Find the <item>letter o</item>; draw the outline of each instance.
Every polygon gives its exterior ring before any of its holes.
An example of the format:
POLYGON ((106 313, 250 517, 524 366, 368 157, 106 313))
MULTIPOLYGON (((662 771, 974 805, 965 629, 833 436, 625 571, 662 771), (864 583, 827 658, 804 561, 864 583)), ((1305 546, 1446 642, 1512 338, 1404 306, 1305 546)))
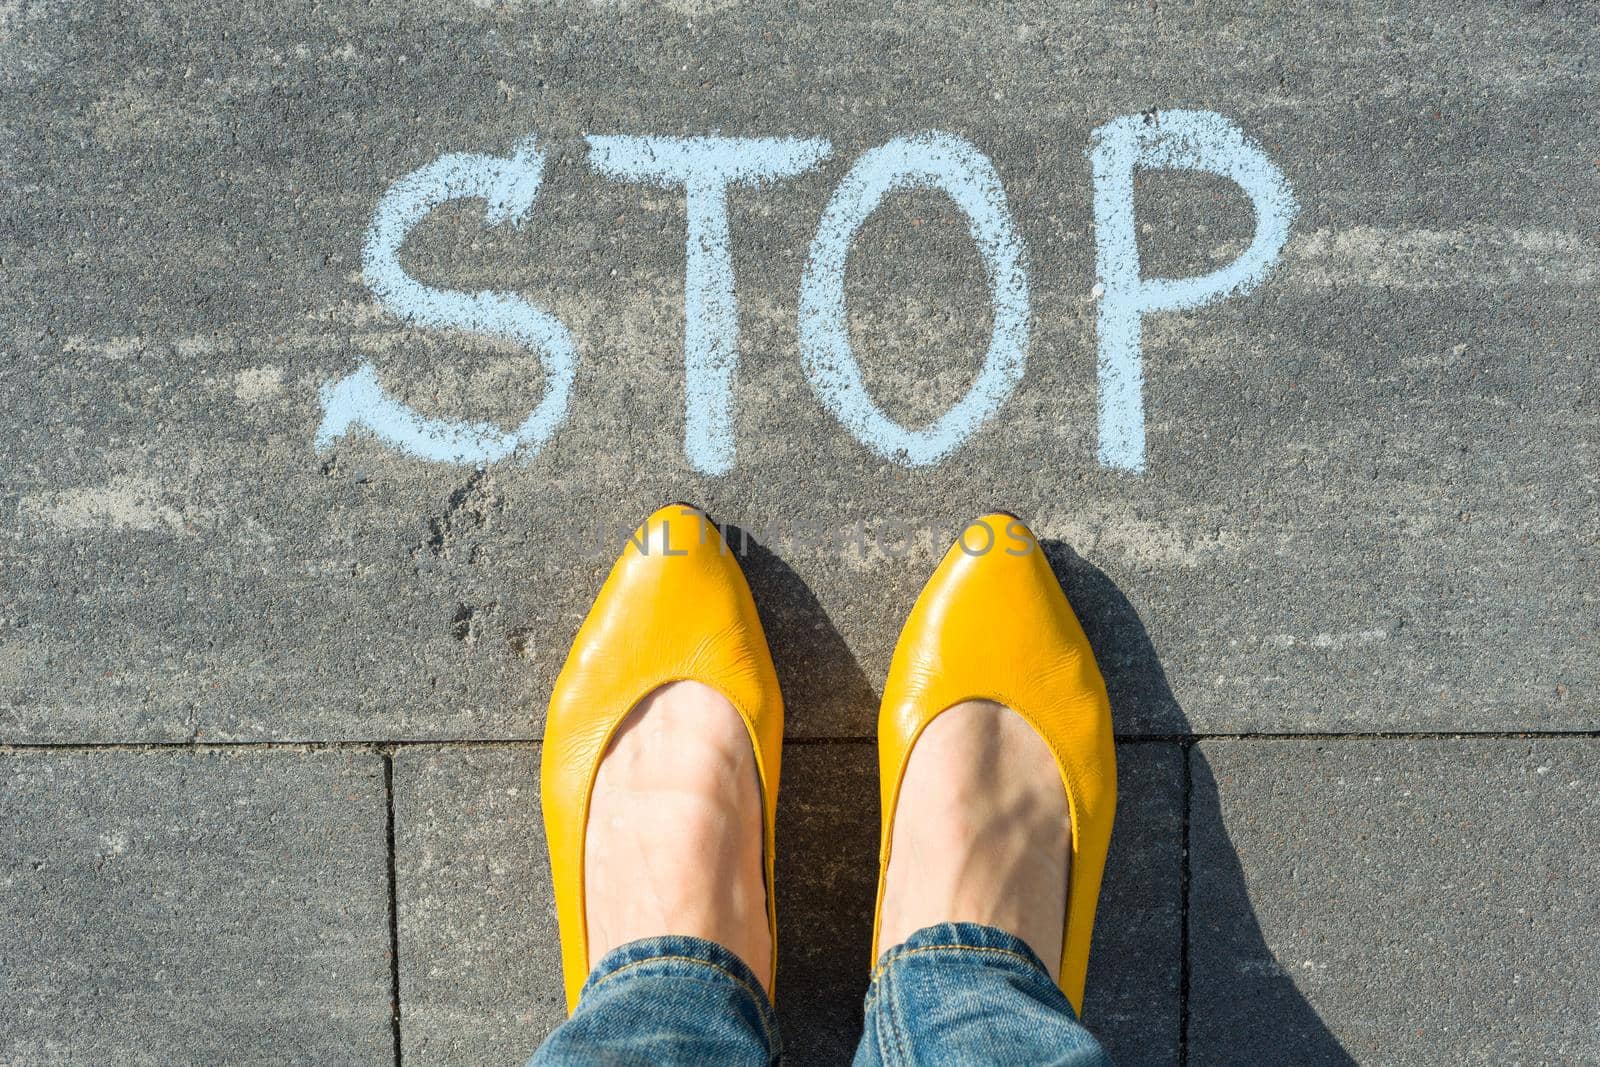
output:
POLYGON ((997 173, 991 161, 966 139, 930 130, 912 137, 898 138, 862 154, 843 179, 824 212, 811 246, 799 296, 798 332, 803 366, 812 386, 823 403, 855 437, 882 457, 915 466, 937 463, 970 437, 1003 403, 1023 376, 1029 340, 1030 312, 1025 255, 997 173), (928 426, 913 431, 890 420, 868 394, 849 340, 844 288, 847 256, 856 233, 888 192, 916 189, 941 189, 962 209, 982 260, 993 304, 993 330, 983 366, 968 392, 928 426))

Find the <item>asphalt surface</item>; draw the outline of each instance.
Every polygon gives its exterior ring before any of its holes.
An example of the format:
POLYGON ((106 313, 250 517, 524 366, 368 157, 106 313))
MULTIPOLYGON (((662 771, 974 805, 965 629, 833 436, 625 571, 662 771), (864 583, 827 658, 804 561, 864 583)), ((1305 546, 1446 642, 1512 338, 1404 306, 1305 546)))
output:
MULTIPOLYGON (((1590 4, 932 4, 285 2, 257 7, 179 0, 158 4, 25 2, 0 6, 0 898, 0 1060, 499 1062, 528 1052, 560 1014, 532 773, 549 685, 625 531, 660 503, 684 498, 752 535, 745 562, 779 667, 795 749, 783 883, 796 1057, 825 1060, 850 1046, 863 932, 840 923, 869 909, 874 703, 901 620, 935 560, 969 516, 999 506, 1024 516, 1044 540, 1107 675, 1128 780, 1087 1015, 1122 1062, 1600 1062, 1593 1010, 1600 680, 1600 395, 1599 12, 1590 4), (1026 262, 1031 317, 1022 378, 975 434, 932 466, 886 459, 844 425, 806 375, 800 291, 818 224, 862 153, 930 130, 961 137, 993 165, 1026 262), (1097 460, 1097 240, 1090 148, 1108 121, 1212 111, 1245 133, 1281 173, 1298 206, 1284 248, 1255 290, 1143 321, 1145 468, 1136 474, 1097 460), (367 364, 387 395, 429 419, 515 428, 545 397, 547 370, 533 346, 398 317, 362 269, 369 226, 395 181, 454 152, 507 158, 531 137, 545 157, 537 197, 519 224, 487 225, 481 198, 445 202, 410 230, 397 259, 408 276, 433 289, 507 292, 561 321, 575 356, 566 414, 542 445, 481 466, 417 459, 358 426, 319 444, 327 388, 367 364), (727 244, 737 306, 729 471, 706 475, 686 452, 686 200, 682 190, 617 179, 590 165, 587 136, 825 139, 831 152, 803 174, 729 189, 727 244)), ((934 421, 978 379, 994 322, 984 261, 951 197, 912 189, 889 194, 852 241, 843 291, 863 385, 888 417, 911 428, 934 421)), ((1220 176, 1145 168, 1133 198, 1144 277, 1188 278, 1226 266, 1251 242, 1252 202, 1220 176)))

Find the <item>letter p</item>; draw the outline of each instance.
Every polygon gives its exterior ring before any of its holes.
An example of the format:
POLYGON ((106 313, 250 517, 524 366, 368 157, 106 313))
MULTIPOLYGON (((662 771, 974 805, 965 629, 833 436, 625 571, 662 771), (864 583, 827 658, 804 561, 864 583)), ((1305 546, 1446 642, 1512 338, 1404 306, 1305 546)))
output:
POLYGON ((1095 130, 1091 150, 1099 296, 1098 321, 1098 457, 1102 466, 1138 472, 1145 466, 1145 438, 1141 337, 1143 317, 1150 312, 1200 307, 1234 293, 1248 292, 1264 279, 1279 257, 1297 208, 1282 171, 1236 125, 1215 112, 1187 110, 1121 116, 1095 130), (1211 172, 1234 180, 1250 198, 1256 213, 1255 234, 1248 248, 1230 264, 1205 275, 1178 279, 1141 279, 1134 213, 1134 170, 1138 166, 1211 172))

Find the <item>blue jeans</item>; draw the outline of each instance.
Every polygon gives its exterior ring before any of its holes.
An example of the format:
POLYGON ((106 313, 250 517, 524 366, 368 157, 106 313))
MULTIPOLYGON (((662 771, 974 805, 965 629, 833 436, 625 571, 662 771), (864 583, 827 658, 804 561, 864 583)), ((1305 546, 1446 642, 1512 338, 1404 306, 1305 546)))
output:
MULTIPOLYGON (((1053 1064, 1074 1067, 1109 1067, 1109 1059, 1084 1027, 1035 954, 1020 939, 997 929, 973 923, 946 923, 924 928, 881 958, 866 996, 864 1033, 853 1060, 858 1067, 886 1064, 1053 1064)), ((625 944, 602 959, 587 980, 574 1015, 552 1033, 531 1059, 529 1067, 565 1067, 569 1065, 776 1064, 782 1052, 773 1007, 749 967, 721 945, 693 937, 665 936, 625 944)))

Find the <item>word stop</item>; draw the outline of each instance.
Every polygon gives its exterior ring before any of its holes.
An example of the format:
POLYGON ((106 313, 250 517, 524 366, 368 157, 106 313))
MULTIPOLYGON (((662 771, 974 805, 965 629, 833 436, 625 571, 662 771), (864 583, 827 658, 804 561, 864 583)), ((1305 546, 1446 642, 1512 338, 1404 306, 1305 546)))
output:
MULTIPOLYGON (((909 465, 933 464, 949 455, 991 418, 1024 376, 1031 321, 1027 259, 998 174, 989 158, 962 137, 931 131, 896 139, 863 153, 847 171, 822 213, 804 271, 798 301, 798 334, 804 370, 821 403, 860 441, 880 456, 909 465), (900 190, 936 190, 950 197, 963 214, 981 257, 994 312, 992 332, 981 369, 967 393, 929 425, 911 429, 890 419, 868 393, 848 337, 845 264, 855 236, 885 196, 900 190)), ((1120 117, 1094 130, 1090 151, 1096 244, 1099 462, 1110 468, 1138 471, 1146 464, 1141 326, 1151 313, 1196 307, 1254 288, 1278 260, 1296 210, 1282 172, 1236 125, 1211 111, 1178 110, 1120 117), (1202 276, 1168 279, 1141 276, 1134 215, 1134 173, 1139 167, 1207 171, 1237 182, 1253 204, 1256 230, 1249 246, 1232 263, 1202 276)), ((518 226, 535 205, 547 157, 530 138, 506 157, 450 153, 394 182, 377 206, 365 239, 362 267, 366 283, 388 312, 418 324, 470 332, 515 343, 537 354, 545 379, 541 401, 516 428, 426 417, 386 393, 370 361, 320 390, 324 416, 316 438, 320 449, 359 426, 401 452, 432 461, 478 464, 534 455, 566 419, 576 366, 575 343, 562 321, 519 294, 496 291, 465 292, 426 286, 405 274, 397 255, 409 231, 440 205, 459 199, 484 200, 486 224, 518 226)), ((735 464, 731 388, 737 368, 737 310, 727 206, 730 189, 789 179, 813 169, 832 153, 825 139, 593 136, 587 138, 590 167, 610 179, 683 190, 687 213, 685 301, 685 456, 698 471, 725 474, 735 464)))

